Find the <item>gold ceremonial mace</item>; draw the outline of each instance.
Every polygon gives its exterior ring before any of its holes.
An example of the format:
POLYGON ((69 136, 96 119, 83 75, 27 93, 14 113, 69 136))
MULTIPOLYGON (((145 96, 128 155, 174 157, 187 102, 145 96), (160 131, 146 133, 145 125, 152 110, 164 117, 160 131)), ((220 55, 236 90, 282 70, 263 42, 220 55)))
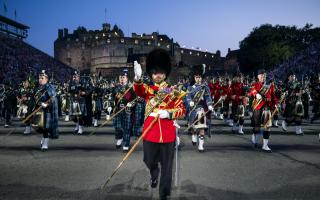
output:
MULTIPOLYGON (((124 110, 127 106, 126 106, 122 108, 111 116, 110 117, 109 119, 105 120, 105 122, 100 125, 101 126, 95 128, 88 136, 90 136, 94 134, 97 130, 97 129, 102 127, 108 123, 108 121, 109 121, 111 120, 124 110)), ((135 98, 135 99, 130 102, 131 103, 132 103, 138 99, 138 97, 135 98)))
MULTIPOLYGON (((118 165, 111 175, 110 175, 106 181, 100 188, 101 190, 109 183, 112 178, 120 168, 127 159, 131 154, 140 142, 142 139, 146 134, 153 126, 158 119, 159 119, 159 115, 157 115, 150 124, 144 131, 135 143, 130 149, 127 154, 126 154, 122 160, 118 165)), ((177 98, 178 99, 179 99, 186 95, 187 93, 185 92, 181 92, 177 98)), ((166 103, 166 107, 170 104, 173 99, 175 99, 174 97, 177 97, 174 95, 172 95, 173 97, 171 97, 169 101, 166 103)))

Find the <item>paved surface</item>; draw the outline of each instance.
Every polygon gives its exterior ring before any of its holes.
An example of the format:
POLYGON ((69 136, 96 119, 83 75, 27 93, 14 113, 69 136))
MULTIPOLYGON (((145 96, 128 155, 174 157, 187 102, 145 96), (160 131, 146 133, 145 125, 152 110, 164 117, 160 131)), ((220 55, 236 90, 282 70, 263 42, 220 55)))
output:
MULTIPOLYGON (((320 122, 304 125, 305 136, 297 136, 293 134, 294 127, 290 127, 288 133, 282 133, 281 128, 273 128, 270 145, 274 153, 265 153, 260 150, 253 150, 250 143, 250 128, 245 129, 246 134, 242 136, 230 133, 230 127, 224 126, 221 121, 214 120, 215 128, 211 138, 206 138, 205 153, 198 153, 196 147, 191 145, 191 138, 186 134, 182 134, 183 148, 178 152, 177 165, 177 176, 174 175, 172 195, 171 199, 185 200, 190 199, 282 199, 320 199, 320 144, 319 140, 320 122)), ((57 140, 50 140, 49 151, 42 153, 39 149, 41 136, 33 131, 31 135, 26 136, 22 135, 23 127, 19 127, 19 121, 14 121, 15 128, 0 128, 0 199, 16 200, 27 199, 78 199, 103 199, 107 200, 120 199, 136 200, 145 199, 158 199, 158 189, 151 189, 149 185, 149 174, 142 160, 142 148, 141 144, 113 178, 107 187, 102 190, 98 190, 121 160, 124 155, 121 150, 116 150, 114 144, 114 131, 110 124, 100 130, 93 136, 86 136, 93 128, 87 129, 84 135, 72 135, 73 126, 71 122, 60 122, 61 137, 57 140)), ((246 119, 246 124, 250 123, 246 119)))

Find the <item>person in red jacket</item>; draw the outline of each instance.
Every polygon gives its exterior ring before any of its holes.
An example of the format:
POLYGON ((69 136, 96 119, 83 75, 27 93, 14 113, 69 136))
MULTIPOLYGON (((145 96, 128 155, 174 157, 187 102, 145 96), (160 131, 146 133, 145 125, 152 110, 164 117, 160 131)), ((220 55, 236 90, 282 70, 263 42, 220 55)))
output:
POLYGON ((249 91, 248 96, 253 96, 254 98, 252 105, 253 109, 252 122, 253 129, 252 142, 255 148, 258 146, 259 140, 258 136, 260 131, 263 132, 263 143, 262 150, 268 152, 272 152, 268 145, 268 141, 270 136, 270 128, 272 125, 271 110, 277 109, 276 104, 277 106, 277 99, 275 93, 275 87, 273 83, 269 84, 270 85, 266 84, 266 75, 264 70, 258 70, 258 82, 254 83, 249 91))
POLYGON ((170 73, 171 69, 171 59, 167 51, 163 49, 155 49, 148 54, 146 61, 146 71, 154 83, 152 85, 146 84, 141 81, 142 70, 140 65, 136 63, 134 65, 134 69, 135 75, 133 87, 137 95, 145 99, 146 103, 145 116, 145 120, 143 130, 144 135, 143 140, 144 162, 150 171, 151 179, 151 187, 153 188, 157 187, 159 172, 158 164, 160 161, 161 169, 161 173, 159 191, 160 199, 165 199, 171 194, 172 171, 174 152, 176 137, 176 128, 174 125, 174 120, 185 115, 185 108, 183 104, 182 97, 165 81, 170 73), (151 127, 151 122, 158 118, 155 124, 151 127), (144 133, 150 126, 151 128, 148 132, 144 133))
POLYGON ((242 135, 244 134, 243 130, 244 118, 245 107, 248 101, 247 102, 247 98, 245 95, 245 91, 243 85, 241 81, 241 77, 240 73, 236 73, 233 79, 229 95, 232 102, 232 112, 233 126, 232 130, 233 132, 238 131, 238 133, 242 135))
POLYGON ((213 101, 213 104, 216 104, 219 100, 219 102, 216 107, 213 113, 214 113, 214 116, 217 117, 222 120, 223 119, 223 115, 221 105, 222 99, 221 101, 220 97, 221 99, 224 94, 222 93, 224 92, 221 84, 221 78, 219 75, 215 80, 213 77, 213 81, 210 83, 208 85, 210 89, 211 96, 213 101), (220 115, 218 117, 217 112, 219 110, 220 115))

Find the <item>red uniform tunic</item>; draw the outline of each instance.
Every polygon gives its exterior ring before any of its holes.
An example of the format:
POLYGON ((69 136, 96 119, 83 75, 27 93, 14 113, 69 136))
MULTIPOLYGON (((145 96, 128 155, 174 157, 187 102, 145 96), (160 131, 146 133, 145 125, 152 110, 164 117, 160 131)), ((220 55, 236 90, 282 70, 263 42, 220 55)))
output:
POLYGON ((217 81, 217 82, 209 84, 208 85, 210 89, 211 95, 213 98, 213 102, 217 102, 223 94, 223 89, 220 83, 220 82, 217 81))
MULTIPOLYGON (((262 100, 258 104, 259 100, 255 99, 253 104, 256 103, 254 106, 255 111, 256 110, 260 110, 262 107, 267 106, 270 108, 274 108, 277 103, 277 99, 275 93, 275 88, 273 82, 270 86, 270 87, 264 95, 263 94, 259 94, 262 95, 262 100)), ((248 96, 254 96, 256 99, 256 94, 259 93, 264 84, 260 82, 256 82, 258 83, 253 83, 252 86, 249 91, 248 96)))
POLYGON ((244 95, 245 97, 245 92, 243 86, 244 85, 240 82, 235 82, 231 84, 230 90, 229 97, 232 101, 233 106, 234 105, 239 105, 243 100, 244 95), (235 98, 232 98, 233 97, 235 98))
MULTIPOLYGON (((146 103, 146 114, 150 110, 155 113, 160 109, 168 110, 169 114, 169 119, 159 119, 153 126, 150 131, 146 133, 143 139, 147 141, 158 143, 165 143, 174 142, 176 139, 176 128, 173 124, 173 120, 185 116, 185 108, 183 102, 181 98, 172 98, 172 88, 168 87, 168 83, 164 82, 159 85, 157 84, 153 85, 149 85, 142 83, 134 82, 133 87, 137 95, 145 99, 146 103), (160 105, 157 105, 154 97, 161 91, 164 92, 168 92, 164 99, 160 105)), ((150 123, 154 120, 155 116, 146 116, 145 122, 143 128, 143 132, 149 127, 150 123)))

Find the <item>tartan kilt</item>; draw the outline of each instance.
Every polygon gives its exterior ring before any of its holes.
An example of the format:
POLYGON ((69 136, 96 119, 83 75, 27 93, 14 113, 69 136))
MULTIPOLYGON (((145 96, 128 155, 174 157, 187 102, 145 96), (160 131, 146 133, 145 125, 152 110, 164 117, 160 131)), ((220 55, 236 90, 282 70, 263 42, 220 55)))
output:
POLYGON ((95 101, 95 109, 94 107, 95 112, 97 112, 102 111, 103 107, 103 103, 101 98, 99 98, 93 101, 95 101))
POLYGON ((134 117, 133 128, 133 135, 135 135, 137 136, 141 134, 142 130, 142 126, 144 123, 144 114, 145 108, 145 104, 144 102, 142 103, 137 103, 135 107, 134 117))
POLYGON ((127 113, 124 111, 123 111, 117 115, 113 120, 113 125, 116 131, 121 131, 125 132, 129 131, 132 127, 132 115, 131 113, 127 113))

